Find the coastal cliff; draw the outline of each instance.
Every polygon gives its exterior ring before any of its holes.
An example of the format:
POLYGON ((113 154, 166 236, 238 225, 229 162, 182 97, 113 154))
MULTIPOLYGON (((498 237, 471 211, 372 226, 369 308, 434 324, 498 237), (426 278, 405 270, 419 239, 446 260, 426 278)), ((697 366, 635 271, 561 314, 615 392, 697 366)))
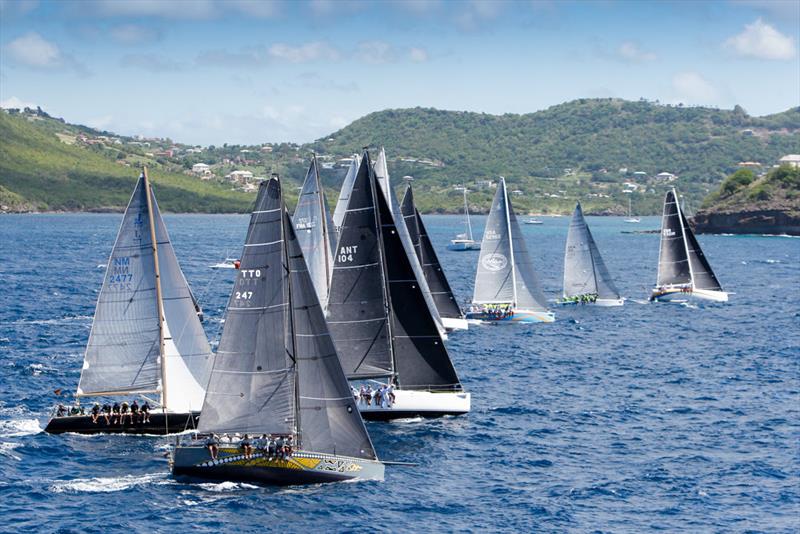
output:
POLYGON ((752 171, 746 169, 740 170, 727 178, 716 192, 712 193, 704 202, 702 209, 697 212, 693 219, 692 223, 697 233, 768 234, 800 235, 800 169, 786 165, 774 169, 762 177, 756 177, 752 171))

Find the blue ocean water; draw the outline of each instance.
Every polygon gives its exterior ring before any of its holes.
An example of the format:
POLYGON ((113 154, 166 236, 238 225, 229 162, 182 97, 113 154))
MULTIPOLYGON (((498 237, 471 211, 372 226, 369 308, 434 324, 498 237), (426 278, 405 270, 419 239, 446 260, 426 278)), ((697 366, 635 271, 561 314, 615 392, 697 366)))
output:
MULTIPOLYGON (((170 479, 164 454, 172 440, 154 437, 48 435, 42 432, 57 387, 71 392, 76 387, 97 294, 120 215, 6 215, 0 221, 0 530, 78 532, 255 531, 451 530, 584 531, 798 531, 800 523, 800 239, 746 236, 700 236, 700 241, 724 288, 734 292, 730 304, 695 307, 643 303, 654 281, 658 250, 658 235, 623 234, 622 230, 658 228, 658 218, 645 218, 640 225, 624 224, 620 218, 587 218, 600 248, 623 294, 633 299, 620 309, 558 308, 555 324, 484 326, 451 335, 447 344, 464 385, 473 395, 473 411, 465 417, 367 424, 377 450, 383 459, 418 462, 418 467, 387 467, 386 481, 275 489, 232 483, 184 484, 170 479)), ((247 227, 247 216, 169 215, 164 217, 188 280, 205 308, 208 337, 218 339, 221 317, 232 283, 233 271, 209 269, 209 265, 238 254, 247 227)), ((548 297, 559 296, 568 217, 522 227, 548 297)), ((463 301, 471 296, 477 253, 445 251, 447 240, 461 230, 459 217, 424 217, 454 289, 463 301)), ((485 219, 473 218, 479 236, 485 219)))

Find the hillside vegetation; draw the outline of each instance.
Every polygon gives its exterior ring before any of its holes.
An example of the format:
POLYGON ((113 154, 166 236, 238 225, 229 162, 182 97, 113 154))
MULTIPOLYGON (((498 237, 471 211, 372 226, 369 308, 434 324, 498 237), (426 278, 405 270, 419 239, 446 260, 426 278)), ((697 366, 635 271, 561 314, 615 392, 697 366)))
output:
POLYGON ((161 209, 174 212, 244 212, 251 208, 253 197, 215 183, 204 182, 192 177, 177 173, 156 161, 119 149, 104 147, 81 147, 59 139, 58 135, 75 134, 81 127, 63 124, 51 118, 0 113, 0 206, 5 206, 4 211, 59 210, 121 210, 127 204, 140 171, 137 167, 147 163, 161 209))

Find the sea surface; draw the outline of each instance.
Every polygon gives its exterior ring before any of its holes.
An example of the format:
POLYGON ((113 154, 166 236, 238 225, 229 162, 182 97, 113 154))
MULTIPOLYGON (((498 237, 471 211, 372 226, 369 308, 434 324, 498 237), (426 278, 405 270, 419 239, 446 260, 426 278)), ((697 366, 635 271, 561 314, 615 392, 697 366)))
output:
MULTIPOLYGON (((433 531, 798 532, 800 522, 800 239, 753 236, 699 236, 700 242, 725 289, 734 292, 728 305, 690 306, 646 303, 658 260, 658 235, 622 233, 633 229, 658 229, 659 218, 645 218, 636 226, 617 218, 587 218, 621 293, 630 299, 623 308, 557 308, 555 324, 483 326, 452 334, 447 344, 463 383, 472 394, 472 413, 462 417, 367 424, 381 458, 419 463, 416 467, 387 466, 385 483, 365 482, 276 489, 236 483, 181 484, 170 477, 165 456, 172 439, 155 437, 52 435, 42 433, 58 387, 69 393, 76 389, 97 295, 121 215, 0 215, 0 532, 260 532, 433 531)), ((247 225, 247 216, 166 215, 166 222, 185 274, 205 310, 207 335, 217 341, 234 270, 211 270, 208 266, 240 252, 247 225)), ((568 217, 545 218, 542 226, 522 226, 548 298, 559 297, 568 217)), ((461 217, 428 215, 424 218, 458 298, 466 302, 471 297, 477 252, 447 252, 446 242, 461 229, 461 217)), ((478 236, 486 218, 473 217, 478 236)))

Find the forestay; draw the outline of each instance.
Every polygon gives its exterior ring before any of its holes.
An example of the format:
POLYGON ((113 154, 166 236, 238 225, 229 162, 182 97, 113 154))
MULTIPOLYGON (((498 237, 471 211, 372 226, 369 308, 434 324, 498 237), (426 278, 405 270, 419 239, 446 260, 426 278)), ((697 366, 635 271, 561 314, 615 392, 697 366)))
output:
POLYGON ((659 261, 657 279, 657 287, 673 285, 691 285, 691 272, 683 230, 683 226, 675 193, 672 189, 666 193, 662 219, 659 261))
POLYGON ((308 266, 308 270, 320 301, 324 307, 327 301, 330 277, 333 263, 333 249, 336 245, 332 234, 333 224, 324 195, 320 179, 316 156, 313 156, 298 201, 293 217, 294 228, 308 266))
POLYGON ((564 264, 564 286, 563 293, 565 297, 571 297, 589 294, 594 294, 603 299, 620 299, 619 293, 612 281, 609 273, 583 215, 580 203, 575 208, 568 232, 564 264))

